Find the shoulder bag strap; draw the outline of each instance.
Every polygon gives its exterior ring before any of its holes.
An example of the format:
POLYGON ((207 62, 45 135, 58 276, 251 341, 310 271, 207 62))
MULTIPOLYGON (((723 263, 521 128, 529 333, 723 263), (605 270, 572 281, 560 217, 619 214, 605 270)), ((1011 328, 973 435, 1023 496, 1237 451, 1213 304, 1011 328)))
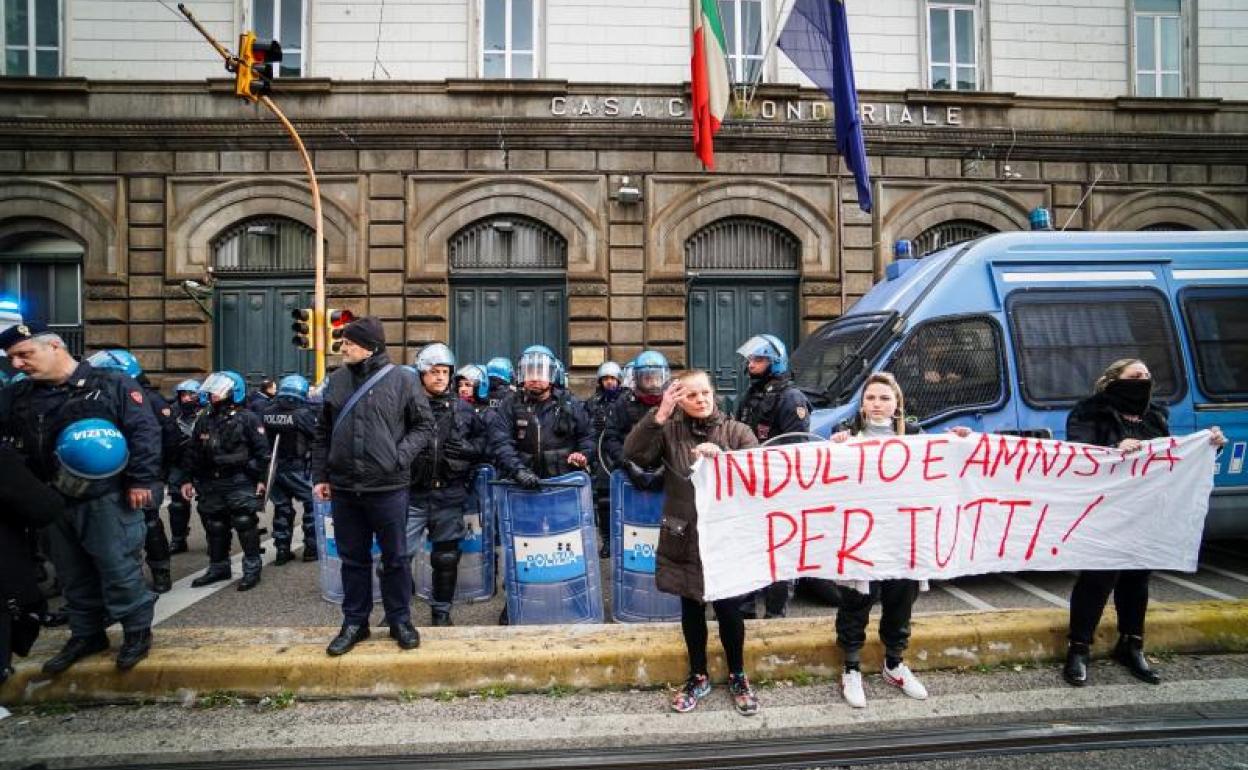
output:
POLYGON ((376 385, 396 367, 392 362, 383 367, 371 377, 358 389, 353 393, 335 419, 331 434, 336 433, 345 418, 362 397, 376 385))

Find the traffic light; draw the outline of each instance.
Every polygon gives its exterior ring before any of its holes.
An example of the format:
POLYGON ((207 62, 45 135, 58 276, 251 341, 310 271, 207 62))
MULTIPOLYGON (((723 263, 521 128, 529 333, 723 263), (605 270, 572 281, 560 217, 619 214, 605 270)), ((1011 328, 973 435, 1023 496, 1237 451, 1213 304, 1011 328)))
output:
POLYGON ((327 309, 325 317, 327 332, 327 341, 329 352, 336 354, 340 352, 343 340, 343 333, 345 326, 355 320, 355 316, 350 310, 342 309, 327 309))
POLYGON ((240 35, 235 89, 236 95, 255 103, 259 96, 269 93, 276 68, 281 62, 281 49, 279 41, 257 39, 252 31, 248 31, 240 35))
POLYGON ((295 346, 304 350, 314 350, 313 332, 314 324, 314 310, 307 308, 291 309, 291 316, 294 322, 290 325, 294 335, 291 340, 295 346))

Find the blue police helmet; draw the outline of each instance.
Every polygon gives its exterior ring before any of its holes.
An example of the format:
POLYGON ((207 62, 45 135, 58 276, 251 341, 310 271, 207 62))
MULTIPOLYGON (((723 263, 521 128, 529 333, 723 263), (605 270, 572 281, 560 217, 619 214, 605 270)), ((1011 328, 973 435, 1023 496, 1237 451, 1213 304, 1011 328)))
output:
POLYGON ((489 360, 486 365, 486 370, 487 378, 497 378, 509 384, 514 380, 514 369, 510 359, 503 357, 496 357, 489 360))
POLYGON ((210 397, 215 395, 224 400, 232 400, 237 404, 244 404, 246 397, 246 385, 244 380, 237 372, 229 371, 219 371, 212 374, 204 380, 200 390, 201 396, 205 395, 210 397))
POLYGON ((456 362, 454 355, 448 346, 440 342, 436 342, 425 346, 418 353, 416 358, 415 367, 418 373, 427 373, 435 366, 447 366, 453 370, 456 362))
POLYGON ((75 421, 62 430, 56 442, 55 453, 62 469, 75 479, 88 480, 105 479, 116 475, 126 467, 129 455, 128 448, 124 434, 110 421, 100 418, 89 418, 75 421))
POLYGON ((478 400, 483 400, 488 397, 489 389, 489 378, 485 370, 481 366, 474 364, 466 364, 454 373, 454 380, 465 379, 475 384, 474 395, 478 400))
POLYGON ((633 389, 649 395, 655 395, 660 394, 671 376, 670 368, 667 359, 662 353, 652 350, 645 350, 636 357, 632 363, 631 380, 633 389))
POLYGON ((598 367, 596 375, 596 379, 600 384, 603 377, 615 377, 617 381, 622 380, 622 371, 620 365, 612 361, 607 361, 598 367))
POLYGON ((123 349, 110 349, 98 351, 86 360, 94 368, 119 370, 131 378, 138 378, 142 373, 142 368, 138 360, 130 351, 123 349))
POLYGON ((293 398, 300 401, 306 401, 309 390, 309 382, 305 377, 295 374, 284 376, 279 383, 277 394, 280 397, 286 397, 293 398))
POLYGON ((201 385, 200 381, 193 379, 187 379, 177 384, 174 390, 175 394, 186 393, 199 393, 201 385))
POLYGON ((788 358, 787 349, 782 341, 776 336, 769 334, 760 334, 750 338, 737 349, 737 353, 747 359, 754 358, 765 358, 771 361, 770 372, 774 375, 782 374, 788 371, 788 358))

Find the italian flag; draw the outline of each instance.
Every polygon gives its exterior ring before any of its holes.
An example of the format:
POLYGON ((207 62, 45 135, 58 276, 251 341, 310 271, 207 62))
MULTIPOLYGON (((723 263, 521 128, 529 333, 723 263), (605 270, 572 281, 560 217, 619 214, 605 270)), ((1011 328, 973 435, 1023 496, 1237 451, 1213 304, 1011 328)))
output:
POLYGON ((691 60, 691 75, 693 111, 693 150, 707 169, 714 170, 713 136, 718 131, 729 104, 730 90, 726 57, 726 46, 716 0, 692 0, 693 22, 693 52, 691 60))

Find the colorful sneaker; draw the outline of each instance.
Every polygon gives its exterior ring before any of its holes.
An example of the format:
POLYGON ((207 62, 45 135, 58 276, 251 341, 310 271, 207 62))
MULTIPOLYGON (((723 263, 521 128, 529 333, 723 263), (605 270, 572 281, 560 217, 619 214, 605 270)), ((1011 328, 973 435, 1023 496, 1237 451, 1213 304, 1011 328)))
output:
POLYGON ((671 706, 673 710, 679 713, 684 713, 692 711, 698 705, 699 701, 710 693, 712 688, 707 675, 699 674, 697 675, 690 675, 682 687, 677 691, 672 700, 671 706))
POLYGON ((741 715, 748 716, 756 714, 760 707, 758 699, 745 674, 731 674, 729 678, 729 687, 735 708, 741 715))
POLYGON ((903 662, 891 669, 885 666, 882 671, 882 677, 885 683, 898 688, 906 695, 912 698, 922 700, 928 697, 927 690, 903 662))
POLYGON ((866 708, 866 701, 861 672, 857 670, 843 671, 841 682, 841 692, 848 705, 854 708, 866 708))

